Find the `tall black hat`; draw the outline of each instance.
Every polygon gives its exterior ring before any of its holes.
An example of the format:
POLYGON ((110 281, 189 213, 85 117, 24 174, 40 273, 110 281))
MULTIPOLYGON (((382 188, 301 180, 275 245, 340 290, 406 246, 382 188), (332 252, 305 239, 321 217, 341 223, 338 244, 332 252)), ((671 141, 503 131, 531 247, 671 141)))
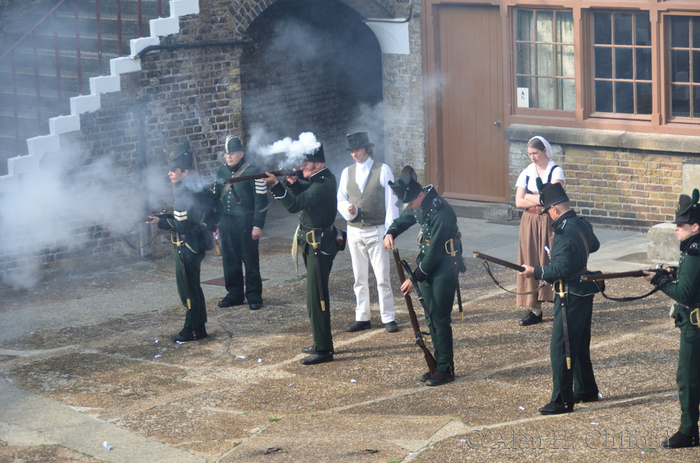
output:
POLYGON ((304 162, 314 162, 325 163, 325 158, 324 153, 323 146, 321 143, 320 146, 308 152, 304 156, 304 162))
POLYGON ((407 171, 397 178, 395 182, 388 181, 391 188, 394 193, 402 203, 409 203, 418 197, 423 188, 407 171))
POLYGON ((239 137, 234 135, 230 135, 226 137, 225 146, 225 153, 227 154, 237 152, 243 152, 245 151, 239 137))
POLYGON ((372 147, 375 145, 369 142, 368 133, 366 132, 356 132, 347 135, 349 146, 348 151, 364 147, 372 147))
POLYGON ((550 207, 570 200, 564 190, 563 186, 559 183, 552 183, 542 184, 541 179, 537 177, 536 181, 538 189, 540 192, 540 202, 544 209, 541 214, 546 213, 550 207))
POLYGON ((700 223, 700 205, 698 205, 698 201, 700 198, 700 193, 697 189, 693 189, 692 197, 684 194, 680 195, 677 209, 675 214, 676 218, 672 223, 677 224, 681 224, 685 223, 690 224, 700 223))
POLYGON ((169 153, 168 158, 168 163, 171 168, 179 168, 182 170, 187 170, 192 169, 193 163, 193 156, 190 147, 189 141, 185 140, 181 146, 179 146, 169 153))

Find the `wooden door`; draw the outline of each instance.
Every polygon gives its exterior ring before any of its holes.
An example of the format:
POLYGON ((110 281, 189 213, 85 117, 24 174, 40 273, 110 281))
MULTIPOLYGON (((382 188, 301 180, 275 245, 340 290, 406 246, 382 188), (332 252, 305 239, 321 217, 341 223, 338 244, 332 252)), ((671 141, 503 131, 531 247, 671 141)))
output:
POLYGON ((437 152, 432 158, 437 160, 437 168, 430 169, 432 182, 439 184, 439 189, 444 196, 450 198, 495 202, 510 202, 507 144, 503 136, 504 91, 502 31, 501 20, 498 7, 485 6, 443 5, 438 7, 437 35, 438 47, 435 68, 439 73, 441 88, 438 93, 436 113, 439 126, 435 132, 438 138, 437 152))

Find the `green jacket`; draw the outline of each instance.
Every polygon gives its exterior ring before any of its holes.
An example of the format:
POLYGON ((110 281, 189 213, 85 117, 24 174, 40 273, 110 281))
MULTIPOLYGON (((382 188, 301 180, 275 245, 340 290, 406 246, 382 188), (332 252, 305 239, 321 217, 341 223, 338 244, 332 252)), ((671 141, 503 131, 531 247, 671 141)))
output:
MULTIPOLYGON (((438 195, 433 186, 429 185, 424 189, 425 195, 420 207, 416 210, 406 208, 392 224, 387 232, 395 238, 416 223, 421 224, 420 250, 416 260, 418 266, 416 278, 420 281, 433 274, 439 267, 440 261, 452 259, 446 250, 445 245, 448 240, 456 237, 458 233, 457 218, 454 211, 445 200, 438 195)), ((455 239, 455 245, 460 273, 466 271, 462 256, 461 243, 455 239)))
POLYGON ((200 226, 203 213, 203 206, 211 199, 212 191, 202 188, 194 178, 190 179, 190 174, 182 180, 174 185, 174 200, 173 211, 174 219, 161 219, 158 223, 158 228, 174 232, 180 235, 180 239, 184 238, 185 245, 193 252, 198 253, 205 251, 205 245, 203 231, 200 226))
MULTIPOLYGON (((268 204, 267 191, 266 185, 262 179, 232 184, 222 199, 221 195, 226 186, 219 182, 216 183, 214 193, 218 199, 220 197, 223 204, 223 214, 233 216, 240 216, 253 215, 252 226, 262 229, 264 226, 267 212, 266 208, 268 204), (240 201, 240 205, 237 200, 236 195, 240 201)), ((243 166, 244 160, 232 168, 226 165, 222 166, 217 172, 217 180, 226 180, 234 177, 234 174, 243 166)), ((245 170, 238 176, 246 176, 260 173, 254 166, 247 166, 245 170)))
POLYGON ((535 279, 544 280, 550 283, 562 279, 568 281, 570 292, 580 296, 584 296, 596 293, 598 289, 594 282, 581 282, 580 277, 586 268, 589 254, 599 250, 600 244, 589 222, 578 216, 573 210, 569 210, 556 219, 552 225, 555 233, 552 243, 550 265, 543 267, 535 267, 534 272, 535 279), (582 232, 588 248, 584 246, 584 241, 577 230, 582 232))
POLYGON ((700 235, 695 235, 681 242, 681 254, 675 280, 660 272, 652 279, 652 283, 661 288, 661 290, 676 302, 674 316, 678 327, 689 322, 690 312, 696 308, 700 307, 700 235))
MULTIPOLYGON (((297 237, 298 241, 305 253, 309 252, 305 245, 307 232, 302 227, 318 229, 326 229, 334 224, 337 211, 337 199, 336 195, 337 185, 336 178, 328 168, 324 168, 315 173, 308 179, 300 179, 294 183, 288 184, 286 188, 280 182, 270 190, 274 197, 291 213, 299 212, 300 228, 297 237)), ((323 237, 322 244, 322 251, 335 254, 338 249, 326 249, 336 247, 335 234, 326 232, 323 237)))

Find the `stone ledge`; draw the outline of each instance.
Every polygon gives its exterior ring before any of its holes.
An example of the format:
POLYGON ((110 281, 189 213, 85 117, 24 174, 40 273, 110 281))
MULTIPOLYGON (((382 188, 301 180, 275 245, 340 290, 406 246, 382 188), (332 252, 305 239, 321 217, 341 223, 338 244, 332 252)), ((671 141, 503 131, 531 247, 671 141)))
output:
POLYGON ((589 146, 602 149, 619 149, 657 151, 665 153, 684 153, 700 154, 700 136, 643 133, 609 130, 572 128, 513 124, 504 130, 504 138, 509 141, 528 141, 533 135, 541 135, 552 144, 589 146))
POLYGON ((446 198, 447 202, 451 205, 458 217, 505 221, 513 220, 513 205, 505 203, 496 203, 473 201, 446 198))
POLYGON ((661 223, 651 227, 647 234, 647 254, 649 262, 658 263, 664 263, 670 265, 677 265, 680 255, 679 244, 674 231, 675 225, 671 223, 661 223))

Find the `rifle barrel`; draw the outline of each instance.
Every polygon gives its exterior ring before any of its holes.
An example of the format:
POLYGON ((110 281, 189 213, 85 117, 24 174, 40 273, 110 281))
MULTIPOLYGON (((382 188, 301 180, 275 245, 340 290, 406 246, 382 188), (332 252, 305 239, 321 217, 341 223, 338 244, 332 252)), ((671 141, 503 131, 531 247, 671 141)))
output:
MULTIPOLYGON (((265 178, 268 175, 265 173, 256 174, 245 176, 236 177, 224 180, 223 180, 222 184, 233 184, 253 180, 265 178)), ((270 172, 271 175, 278 176, 286 175, 293 176, 298 176, 300 172, 291 171, 285 170, 275 170, 270 172)))
POLYGON ((491 256, 475 251, 474 254, 475 257, 490 262, 512 269, 522 272, 525 270, 525 267, 491 256))
POLYGON ((611 279, 623 278, 630 277, 637 277, 645 275, 644 271, 654 272, 658 273, 664 269, 649 269, 647 270, 641 270, 624 272, 612 273, 606 273, 585 275, 581 276, 581 281, 589 281, 611 279))

